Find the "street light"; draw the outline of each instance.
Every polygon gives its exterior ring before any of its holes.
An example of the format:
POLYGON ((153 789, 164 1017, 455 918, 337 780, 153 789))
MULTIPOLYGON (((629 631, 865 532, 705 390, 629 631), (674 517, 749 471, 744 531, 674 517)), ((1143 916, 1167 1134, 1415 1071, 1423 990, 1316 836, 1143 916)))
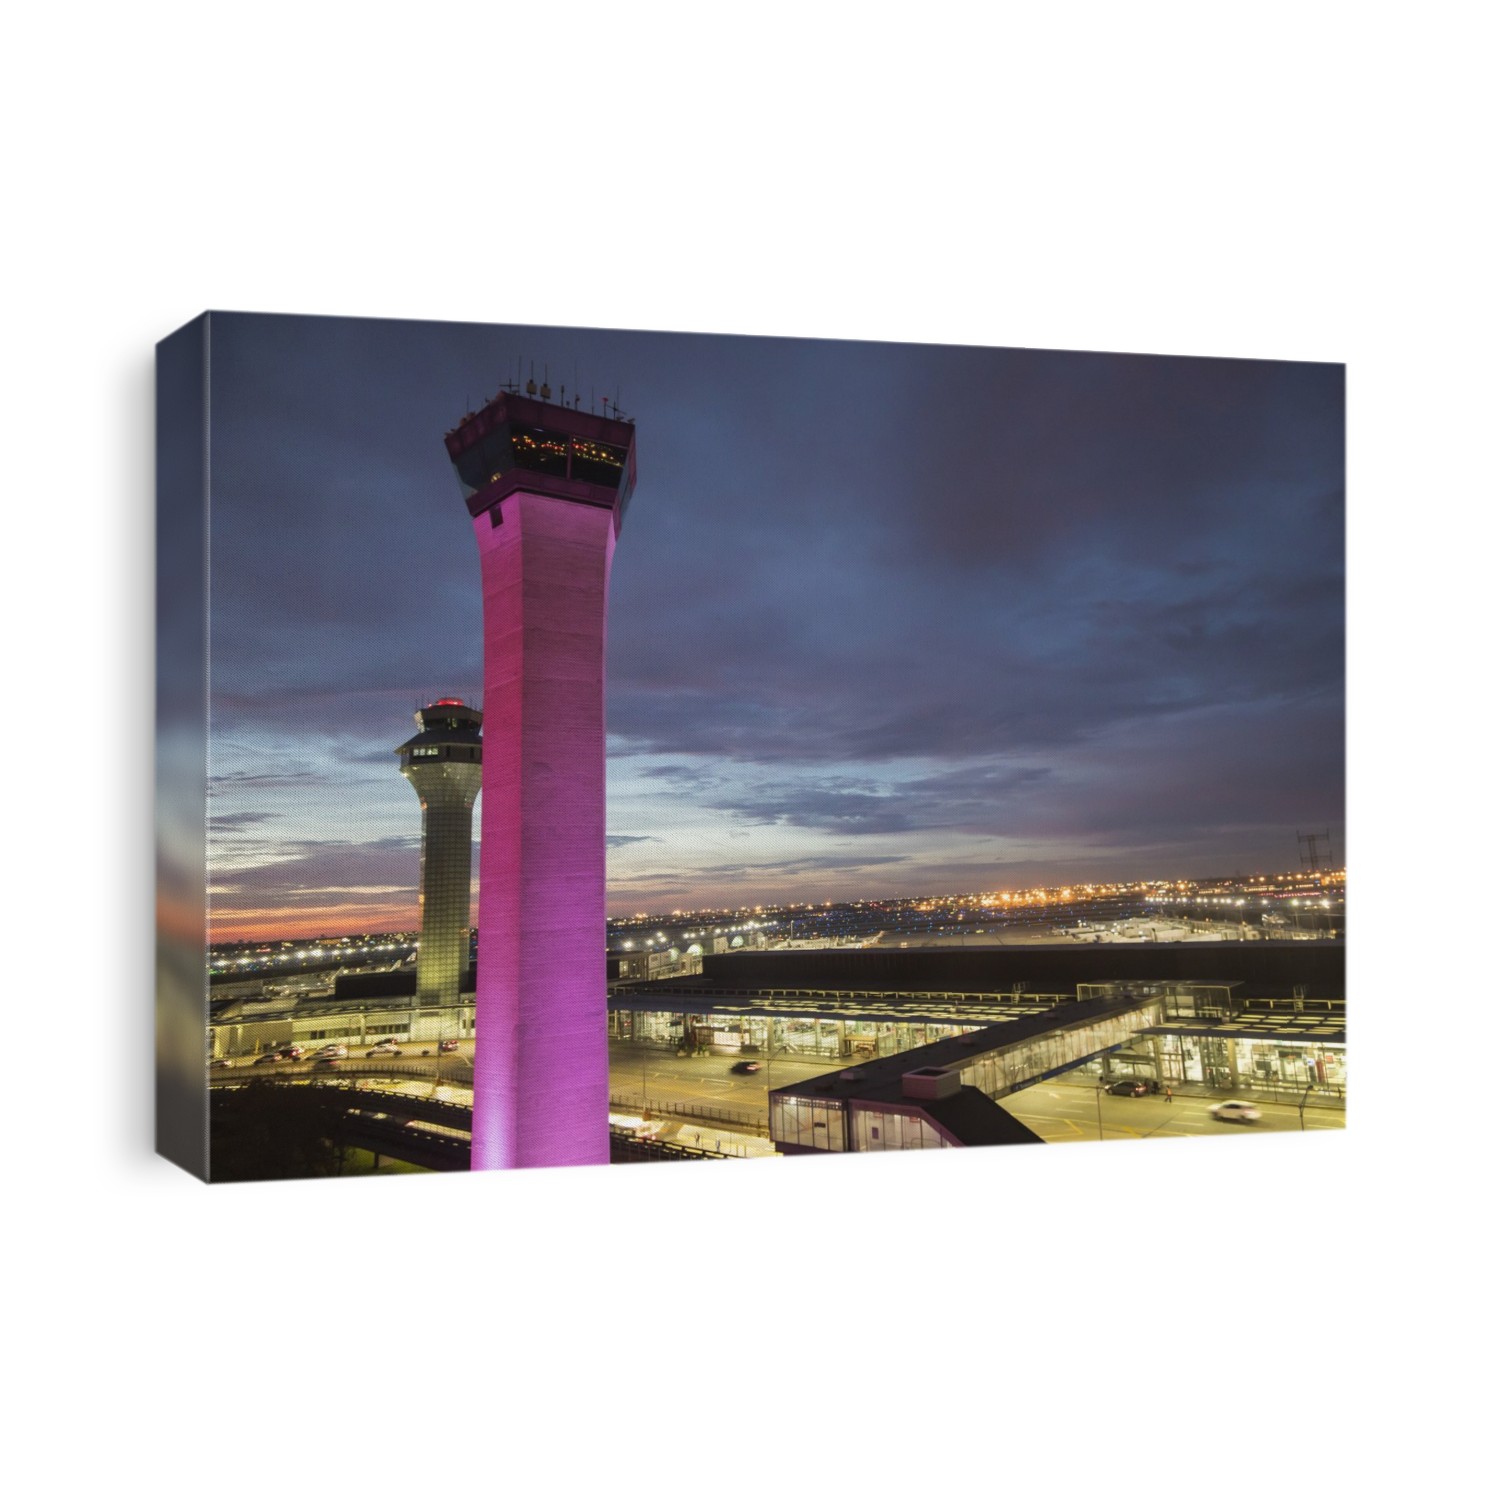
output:
POLYGON ((1300 1128, 1305 1131, 1305 1108, 1308 1097, 1315 1085, 1314 1081, 1310 1079, 1299 1103, 1298 1107, 1300 1128))

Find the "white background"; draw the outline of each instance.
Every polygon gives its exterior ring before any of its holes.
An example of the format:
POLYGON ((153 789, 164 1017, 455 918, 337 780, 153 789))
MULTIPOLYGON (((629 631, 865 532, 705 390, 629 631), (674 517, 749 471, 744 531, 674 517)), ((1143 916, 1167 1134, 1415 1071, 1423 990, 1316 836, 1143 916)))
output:
POLYGON ((6 50, 6 638, 10 655, 9 904, 7 1166, 5 1365, 16 1493, 642 1495, 808 1493, 1466 1493, 1489 1378, 1495 1123, 1468 1109, 1491 1071, 1489 912, 1459 895, 1485 849, 1493 666, 1466 658, 1492 632, 1487 542, 1494 484, 1492 87, 1474 7, 1301 4, 796 6, 70 6, 12 16, 6 50), (1346 1134, 876 1160, 206 1189, 150 1155, 151 345, 206 307, 1345 360, 1350 364, 1351 833, 1355 1103, 1346 1134))

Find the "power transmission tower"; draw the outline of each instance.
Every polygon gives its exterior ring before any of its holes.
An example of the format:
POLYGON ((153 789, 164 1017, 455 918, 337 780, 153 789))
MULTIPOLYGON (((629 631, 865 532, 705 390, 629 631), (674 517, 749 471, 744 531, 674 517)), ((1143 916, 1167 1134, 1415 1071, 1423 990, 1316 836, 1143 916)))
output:
POLYGON ((1300 862, 1313 874, 1331 866, 1331 839, 1329 830, 1325 828, 1321 833, 1296 833, 1299 845, 1306 845, 1306 852, 1301 854, 1300 862))

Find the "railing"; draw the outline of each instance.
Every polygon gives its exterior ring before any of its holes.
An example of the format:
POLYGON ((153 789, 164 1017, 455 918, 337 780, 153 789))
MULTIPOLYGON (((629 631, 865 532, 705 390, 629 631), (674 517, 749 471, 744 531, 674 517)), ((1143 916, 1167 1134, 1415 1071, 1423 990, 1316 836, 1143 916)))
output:
POLYGON ((628 1132, 612 1130, 610 1134, 610 1155, 612 1163, 660 1160, 701 1160, 726 1159, 738 1153, 728 1153, 635 1136, 628 1132))
POLYGON ((611 1092, 610 1107, 643 1111, 650 1114, 748 1127, 755 1134, 766 1135, 768 1128, 766 1110, 751 1111, 739 1110, 710 1101, 699 1103, 688 1103, 647 1099, 639 1095, 628 1095, 611 1092))
POLYGON ((1261 1012, 1272 1015, 1289 1014, 1321 1014, 1343 1018, 1346 1013, 1346 1001, 1342 999, 1308 999, 1273 998, 1269 999, 1249 999, 1235 1003, 1241 1014, 1251 1014, 1261 1012))
POLYGON ((362 1087, 357 1079, 347 1076, 342 1078, 319 1075, 310 1078, 254 1077, 222 1081, 217 1087, 310 1091, 323 1104, 348 1112, 421 1120, 458 1130, 469 1131, 472 1121, 472 1106, 463 1103, 393 1090, 362 1087))
MULTIPOLYGON (((1006 1004, 1039 1005, 1068 1003, 1076 1000, 1076 995, 1035 992, 946 992, 911 990, 843 990, 770 987, 756 988, 681 983, 679 988, 668 988, 666 984, 678 984, 675 980, 653 986, 647 981, 610 983, 609 994, 647 995, 662 999, 718 1001, 723 1000, 745 1000, 761 1003, 774 1000, 810 1000, 855 1001, 869 1008, 878 1002, 912 1003, 938 1000, 953 1004, 1006 1004)), ((675 1007, 664 1004, 661 1009, 669 1011, 675 1007)))
POLYGON ((313 1069, 311 1059, 285 1061, 272 1064, 256 1064, 251 1059, 235 1060, 231 1068, 210 1068, 209 1081, 213 1085, 240 1084, 256 1080, 314 1079, 319 1081, 371 1077, 403 1077, 467 1086, 472 1082, 472 1065, 466 1057, 461 1059, 463 1066, 454 1070, 460 1055, 450 1057, 389 1061, 353 1057, 336 1060, 331 1067, 313 1069))

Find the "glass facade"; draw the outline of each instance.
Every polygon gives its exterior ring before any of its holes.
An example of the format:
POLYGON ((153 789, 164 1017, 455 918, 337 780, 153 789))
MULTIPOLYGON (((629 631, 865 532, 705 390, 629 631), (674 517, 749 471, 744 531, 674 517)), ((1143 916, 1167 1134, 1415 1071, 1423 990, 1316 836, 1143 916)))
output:
POLYGON ((611 488, 617 488, 622 479, 627 457, 626 449, 612 445, 574 437, 571 455, 571 477, 611 488))
POLYGON ((1300 1041, 1278 1038, 1259 1039, 1228 1036, 1159 1034, 1151 1036, 1159 1061, 1159 1075, 1163 1081, 1198 1083, 1221 1089, 1287 1090, 1299 1094, 1308 1089, 1341 1097, 1347 1087, 1346 1046, 1321 1040, 1300 1041))
POLYGON ((563 477, 567 477, 570 440, 566 433, 556 432, 538 428, 513 428, 511 432, 511 446, 514 466, 530 471, 548 473, 563 477))
POLYGON ((514 469, 585 482, 619 492, 625 479, 629 455, 626 447, 573 435, 559 429, 523 424, 499 425, 488 431, 454 461, 465 495, 470 495, 514 469))
POLYGON ((1151 1002, 1134 1011, 1081 1026, 1072 1026, 991 1050, 961 1065, 962 1083, 976 1087, 994 1100, 1051 1074, 1069 1070, 1087 1056, 1126 1045, 1134 1034, 1160 1020, 1158 1004, 1151 1002))
POLYGON ((845 1104, 843 1100, 820 1100, 774 1095, 770 1099, 770 1137, 777 1143, 823 1150, 842 1151, 847 1150, 845 1104))
POLYGON ((609 1035, 616 1040, 654 1040, 681 1039, 690 1025, 694 1044, 727 1053, 742 1051, 792 1057, 823 1058, 833 1063, 891 1056, 939 1040, 977 1030, 976 1025, 865 1020, 821 1017, 802 1018, 638 1011, 610 1009, 609 1035))
POLYGON ((947 1148, 954 1145, 924 1116, 893 1109, 880 1109, 856 1103, 851 1110, 855 1150, 868 1151, 947 1148))

